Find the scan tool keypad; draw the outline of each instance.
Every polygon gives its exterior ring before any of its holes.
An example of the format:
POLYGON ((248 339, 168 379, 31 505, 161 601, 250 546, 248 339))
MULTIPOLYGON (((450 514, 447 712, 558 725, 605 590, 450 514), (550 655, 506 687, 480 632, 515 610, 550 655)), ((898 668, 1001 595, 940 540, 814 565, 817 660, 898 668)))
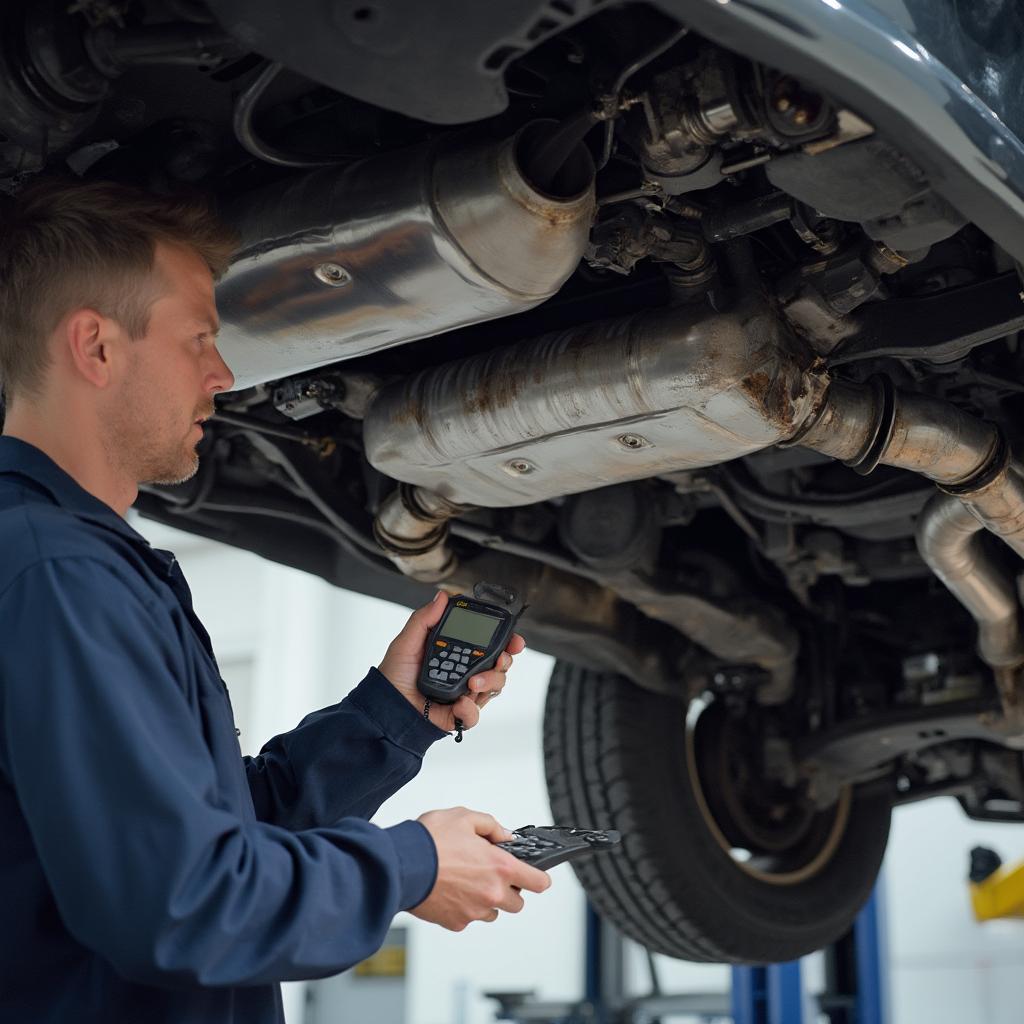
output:
POLYGON ((483 650, 454 641, 437 640, 428 663, 428 677, 434 681, 455 687, 470 670, 470 666, 485 654, 483 650))

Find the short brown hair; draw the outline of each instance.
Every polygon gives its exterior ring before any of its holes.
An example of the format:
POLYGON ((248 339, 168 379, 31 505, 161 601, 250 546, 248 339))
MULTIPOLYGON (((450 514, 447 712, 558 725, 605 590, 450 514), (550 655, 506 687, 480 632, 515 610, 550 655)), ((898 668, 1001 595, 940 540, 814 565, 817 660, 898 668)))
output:
POLYGON ((122 184, 53 179, 32 184, 12 201, 0 220, 0 386, 8 400, 13 393, 39 391, 49 359, 47 341, 63 317, 75 309, 88 306, 115 320, 135 339, 145 335, 155 290, 145 287, 153 270, 157 242, 191 247, 206 263, 216 281, 224 273, 237 243, 235 238, 203 199, 170 199, 122 184))

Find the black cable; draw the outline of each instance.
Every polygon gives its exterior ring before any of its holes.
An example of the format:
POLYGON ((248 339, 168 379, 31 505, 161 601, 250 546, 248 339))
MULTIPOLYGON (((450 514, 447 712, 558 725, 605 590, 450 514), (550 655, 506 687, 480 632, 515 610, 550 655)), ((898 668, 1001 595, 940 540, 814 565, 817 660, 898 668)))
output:
POLYGON ((335 165, 359 158, 357 154, 335 154, 316 157, 290 153, 266 142, 258 136, 253 124, 254 111, 265 91, 284 68, 281 63, 269 62, 259 74, 238 96, 233 111, 233 128, 236 139, 247 152, 261 160, 279 166, 298 168, 311 168, 335 165))
POLYGON ((249 415, 218 409, 214 412, 212 419, 216 422, 238 427, 244 430, 251 430, 271 436, 295 441, 315 447, 322 447, 324 439, 309 434, 299 428, 289 424, 274 424, 249 415))
POLYGON ((795 515, 809 517, 833 515, 845 511, 865 511, 874 505, 878 498, 895 489, 896 493, 887 496, 894 498, 905 498, 908 502, 925 499, 933 493, 932 489, 899 490, 905 486, 905 481, 895 478, 875 484, 848 495, 814 493, 797 497, 778 495, 761 488, 746 471, 733 467, 720 467, 719 475, 738 503, 763 518, 772 519, 772 513, 779 517, 776 521, 788 522, 787 516, 795 515))
POLYGON ((535 548, 526 543, 508 539, 494 532, 473 524, 452 520, 449 525, 450 533, 486 549, 499 551, 543 563, 570 573, 599 582, 603 582, 603 576, 580 561, 542 548, 535 548))
POLYGON ((200 511, 222 513, 234 515, 259 515, 291 522, 310 528, 327 536, 363 564, 371 568, 393 570, 393 564, 384 557, 376 558, 369 556, 331 525, 321 520, 309 517, 287 509, 261 506, 224 504, 220 502, 214 501, 203 505, 200 511))
POLYGON ((269 460, 280 467, 309 501, 329 523, 356 545, 375 555, 382 551, 376 541, 362 532, 358 527, 354 525, 325 497, 303 475, 287 455, 277 446, 264 437, 257 435, 259 442, 256 446, 258 450, 270 449, 276 454, 269 460))
POLYGON ((365 565, 377 569, 394 568, 378 547, 368 555, 345 534, 323 519, 314 518, 284 504, 271 504, 276 499, 267 495, 260 495, 261 505, 250 504, 248 492, 236 489, 232 491, 223 488, 214 495, 212 502, 205 497, 212 492, 201 484, 198 494, 187 497, 161 487, 146 485, 139 488, 145 493, 159 498, 166 503, 174 514, 187 515, 199 517, 205 512, 247 515, 260 515, 292 522, 308 527, 324 534, 344 548, 365 565))
MULTIPOLYGON (((237 423, 239 419, 248 419, 233 415, 239 430, 247 435, 250 443, 273 465, 279 466, 307 499, 327 521, 354 544, 374 555, 380 554, 381 549, 377 542, 348 520, 340 510, 317 490, 315 486, 307 480, 279 445, 272 442, 259 427, 254 424, 243 426, 237 423)), ((284 439, 301 442, 305 439, 285 433, 284 439)))
MULTIPOLYGON (((635 60, 620 73, 610 91, 613 101, 618 102, 622 91, 628 79, 652 61, 666 52, 690 32, 688 27, 682 27, 635 60)), ((597 165, 597 171, 602 170, 610 161, 614 135, 614 117, 606 119, 601 158, 597 165)))

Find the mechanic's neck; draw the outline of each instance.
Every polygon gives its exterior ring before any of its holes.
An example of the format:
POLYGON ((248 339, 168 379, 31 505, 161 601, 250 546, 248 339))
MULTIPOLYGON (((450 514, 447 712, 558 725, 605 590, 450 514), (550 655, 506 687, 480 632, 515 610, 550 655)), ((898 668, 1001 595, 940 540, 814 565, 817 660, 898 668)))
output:
POLYGON ((44 397, 38 400, 14 399, 6 412, 3 433, 32 445, 46 454, 84 489, 124 517, 139 493, 137 482, 126 475, 121 467, 114 463, 103 440, 102 424, 89 422, 90 415, 77 416, 66 405, 60 410, 59 403, 44 397))

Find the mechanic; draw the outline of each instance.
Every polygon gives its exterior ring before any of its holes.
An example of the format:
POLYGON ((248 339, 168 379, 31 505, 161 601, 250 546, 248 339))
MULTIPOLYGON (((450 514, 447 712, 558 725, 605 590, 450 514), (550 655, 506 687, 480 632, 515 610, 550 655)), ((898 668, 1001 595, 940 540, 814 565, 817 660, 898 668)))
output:
POLYGON ((414 612, 381 661, 342 702, 309 715, 253 757, 241 756, 227 691, 182 573, 170 553, 152 548, 124 519, 141 482, 176 483, 195 474, 203 422, 234 378, 216 349, 215 281, 230 258, 231 239, 208 210, 114 184, 35 185, 5 212, 0 232, 0 374, 8 409, 0 446, 0 900, 0 1020, 86 1024, 279 1024, 283 1019, 279 981, 323 977, 350 967, 380 948, 392 917, 401 909, 455 931, 524 907, 520 889, 541 893, 550 878, 492 845, 511 836, 492 816, 460 808, 433 811, 387 829, 368 822, 381 803, 417 774, 424 752, 461 718, 470 729, 488 700, 501 691, 523 638, 514 635, 496 667, 471 681, 471 693, 423 718, 416 681, 427 634, 445 609, 444 595, 414 612))

